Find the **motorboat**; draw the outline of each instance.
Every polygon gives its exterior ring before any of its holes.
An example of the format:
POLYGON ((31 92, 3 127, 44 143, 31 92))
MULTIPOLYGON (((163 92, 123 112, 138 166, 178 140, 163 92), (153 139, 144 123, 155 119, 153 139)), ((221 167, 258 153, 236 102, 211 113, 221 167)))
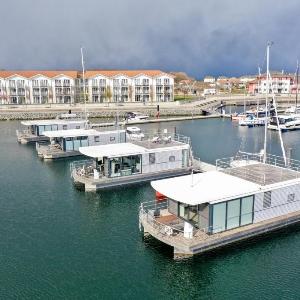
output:
POLYGON ((132 122, 145 120, 149 118, 149 117, 150 116, 146 115, 136 112, 127 112, 125 116, 125 118, 127 121, 128 122, 132 122))
POLYGON ((275 130, 279 130, 280 127, 281 131, 287 131, 300 129, 300 117, 296 117, 295 115, 278 115, 278 123, 277 121, 277 117, 275 116, 272 117, 268 126, 268 129, 275 130), (279 127, 278 125, 279 122, 279 127))

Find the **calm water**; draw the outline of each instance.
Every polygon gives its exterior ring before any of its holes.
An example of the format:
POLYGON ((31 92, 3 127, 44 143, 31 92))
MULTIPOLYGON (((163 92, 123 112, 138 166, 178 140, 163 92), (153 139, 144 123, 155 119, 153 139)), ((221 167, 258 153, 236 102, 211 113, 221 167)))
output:
MULTIPOLYGON (((236 246, 204 256, 197 256, 188 260, 176 262, 172 258, 172 249, 152 239, 144 242, 138 230, 138 208, 141 201, 152 200, 154 193, 149 184, 92 194, 77 191, 72 186, 69 174, 69 161, 44 162, 39 160, 32 146, 19 145, 16 141, 15 130, 18 126, 18 122, 2 122, 0 134, 0 187, 1 191, 0 206, 0 299, 162 299, 300 299, 299 277, 300 273, 300 230, 296 228, 278 233, 269 238, 236 246)), ((234 125, 228 120, 212 120, 191 121, 150 125, 152 129, 175 128, 178 132, 192 137, 194 153, 203 160, 213 163, 216 158, 233 155, 240 149, 247 151, 259 151, 263 146, 263 128, 240 128, 234 125)), ((300 159, 300 131, 283 134, 287 147, 293 148, 293 157, 300 159)), ((279 154, 278 139, 276 133, 269 132, 269 152, 279 154)))

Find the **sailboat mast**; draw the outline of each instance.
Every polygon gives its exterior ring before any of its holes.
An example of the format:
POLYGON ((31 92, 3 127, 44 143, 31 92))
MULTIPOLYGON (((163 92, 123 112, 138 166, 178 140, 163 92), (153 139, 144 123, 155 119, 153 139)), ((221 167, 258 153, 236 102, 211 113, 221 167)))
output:
POLYGON ((82 74, 83 82, 83 87, 84 103, 84 113, 86 124, 87 126, 87 118, 86 101, 86 94, 85 77, 85 71, 84 60, 83 53, 83 49, 81 46, 81 56, 82 70, 83 76, 82 74))
POLYGON ((267 162, 266 161, 267 151, 267 132, 268 114, 268 106, 269 88, 269 55, 271 43, 269 42, 268 41, 267 48, 267 62, 266 81, 266 90, 265 109, 265 125, 264 144, 264 152, 263 163, 267 162))
POLYGON ((296 76, 296 97, 295 104, 297 110, 298 95, 298 85, 299 69, 299 63, 297 59, 297 63, 296 76))

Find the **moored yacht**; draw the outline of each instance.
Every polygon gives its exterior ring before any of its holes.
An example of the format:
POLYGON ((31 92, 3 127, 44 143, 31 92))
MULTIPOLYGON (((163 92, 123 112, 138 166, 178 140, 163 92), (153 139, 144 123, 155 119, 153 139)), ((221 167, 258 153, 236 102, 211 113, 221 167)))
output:
POLYGON ((136 122, 145 120, 149 118, 149 116, 144 114, 142 114, 138 112, 127 112, 125 116, 126 121, 130 123, 131 122, 136 122))
POLYGON ((276 116, 272 117, 269 123, 268 128, 268 129, 275 130, 279 130, 279 129, 283 132, 292 130, 296 130, 300 129, 300 116, 298 117, 295 115, 278 115, 278 122, 276 116), (278 123, 279 121, 279 125, 278 123))

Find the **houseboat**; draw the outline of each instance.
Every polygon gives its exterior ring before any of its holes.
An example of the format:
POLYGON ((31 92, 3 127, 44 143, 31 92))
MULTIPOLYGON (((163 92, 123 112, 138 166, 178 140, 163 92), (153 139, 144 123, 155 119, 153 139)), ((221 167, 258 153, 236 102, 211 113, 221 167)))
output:
POLYGON ((190 173, 193 165, 189 138, 177 134, 167 135, 158 134, 152 137, 148 136, 142 140, 137 140, 125 143, 120 143, 108 145, 85 147, 78 148, 81 153, 91 160, 83 162, 73 162, 71 165, 71 176, 75 185, 76 186, 87 191, 94 191, 105 188, 149 181, 156 179, 176 176, 190 173))
POLYGON ((299 114, 298 117, 295 115, 278 115, 278 122, 276 116, 272 117, 269 123, 268 128, 268 129, 275 130, 279 130, 279 129, 283 132, 287 131, 296 130, 300 129, 300 118, 299 114))
POLYGON ((82 119, 74 120, 52 119, 54 120, 39 120, 21 121, 21 125, 27 129, 18 130, 16 131, 17 137, 18 142, 25 144, 32 142, 47 141, 50 139, 44 135, 44 131, 56 131, 61 130, 78 129, 82 129, 86 127, 87 121, 82 119))
POLYGON ((97 145, 102 145, 116 143, 120 143, 126 142, 125 130, 101 131, 102 132, 92 129, 72 129, 68 130, 46 131, 42 134, 46 137, 51 141, 47 144, 43 143, 36 143, 36 149, 39 157, 46 159, 53 159, 69 157, 82 155, 79 151, 79 147, 87 147, 97 145))
POLYGON ((217 160, 215 170, 206 172, 150 182, 157 194, 157 199, 151 202, 142 203, 139 212, 140 227, 145 236, 149 235, 172 247, 174 251, 174 258, 186 257, 196 254, 205 252, 276 230, 295 223, 300 222, 300 161, 289 159, 287 163, 280 157, 269 155, 264 156, 260 154, 246 154, 226 159, 217 160))

